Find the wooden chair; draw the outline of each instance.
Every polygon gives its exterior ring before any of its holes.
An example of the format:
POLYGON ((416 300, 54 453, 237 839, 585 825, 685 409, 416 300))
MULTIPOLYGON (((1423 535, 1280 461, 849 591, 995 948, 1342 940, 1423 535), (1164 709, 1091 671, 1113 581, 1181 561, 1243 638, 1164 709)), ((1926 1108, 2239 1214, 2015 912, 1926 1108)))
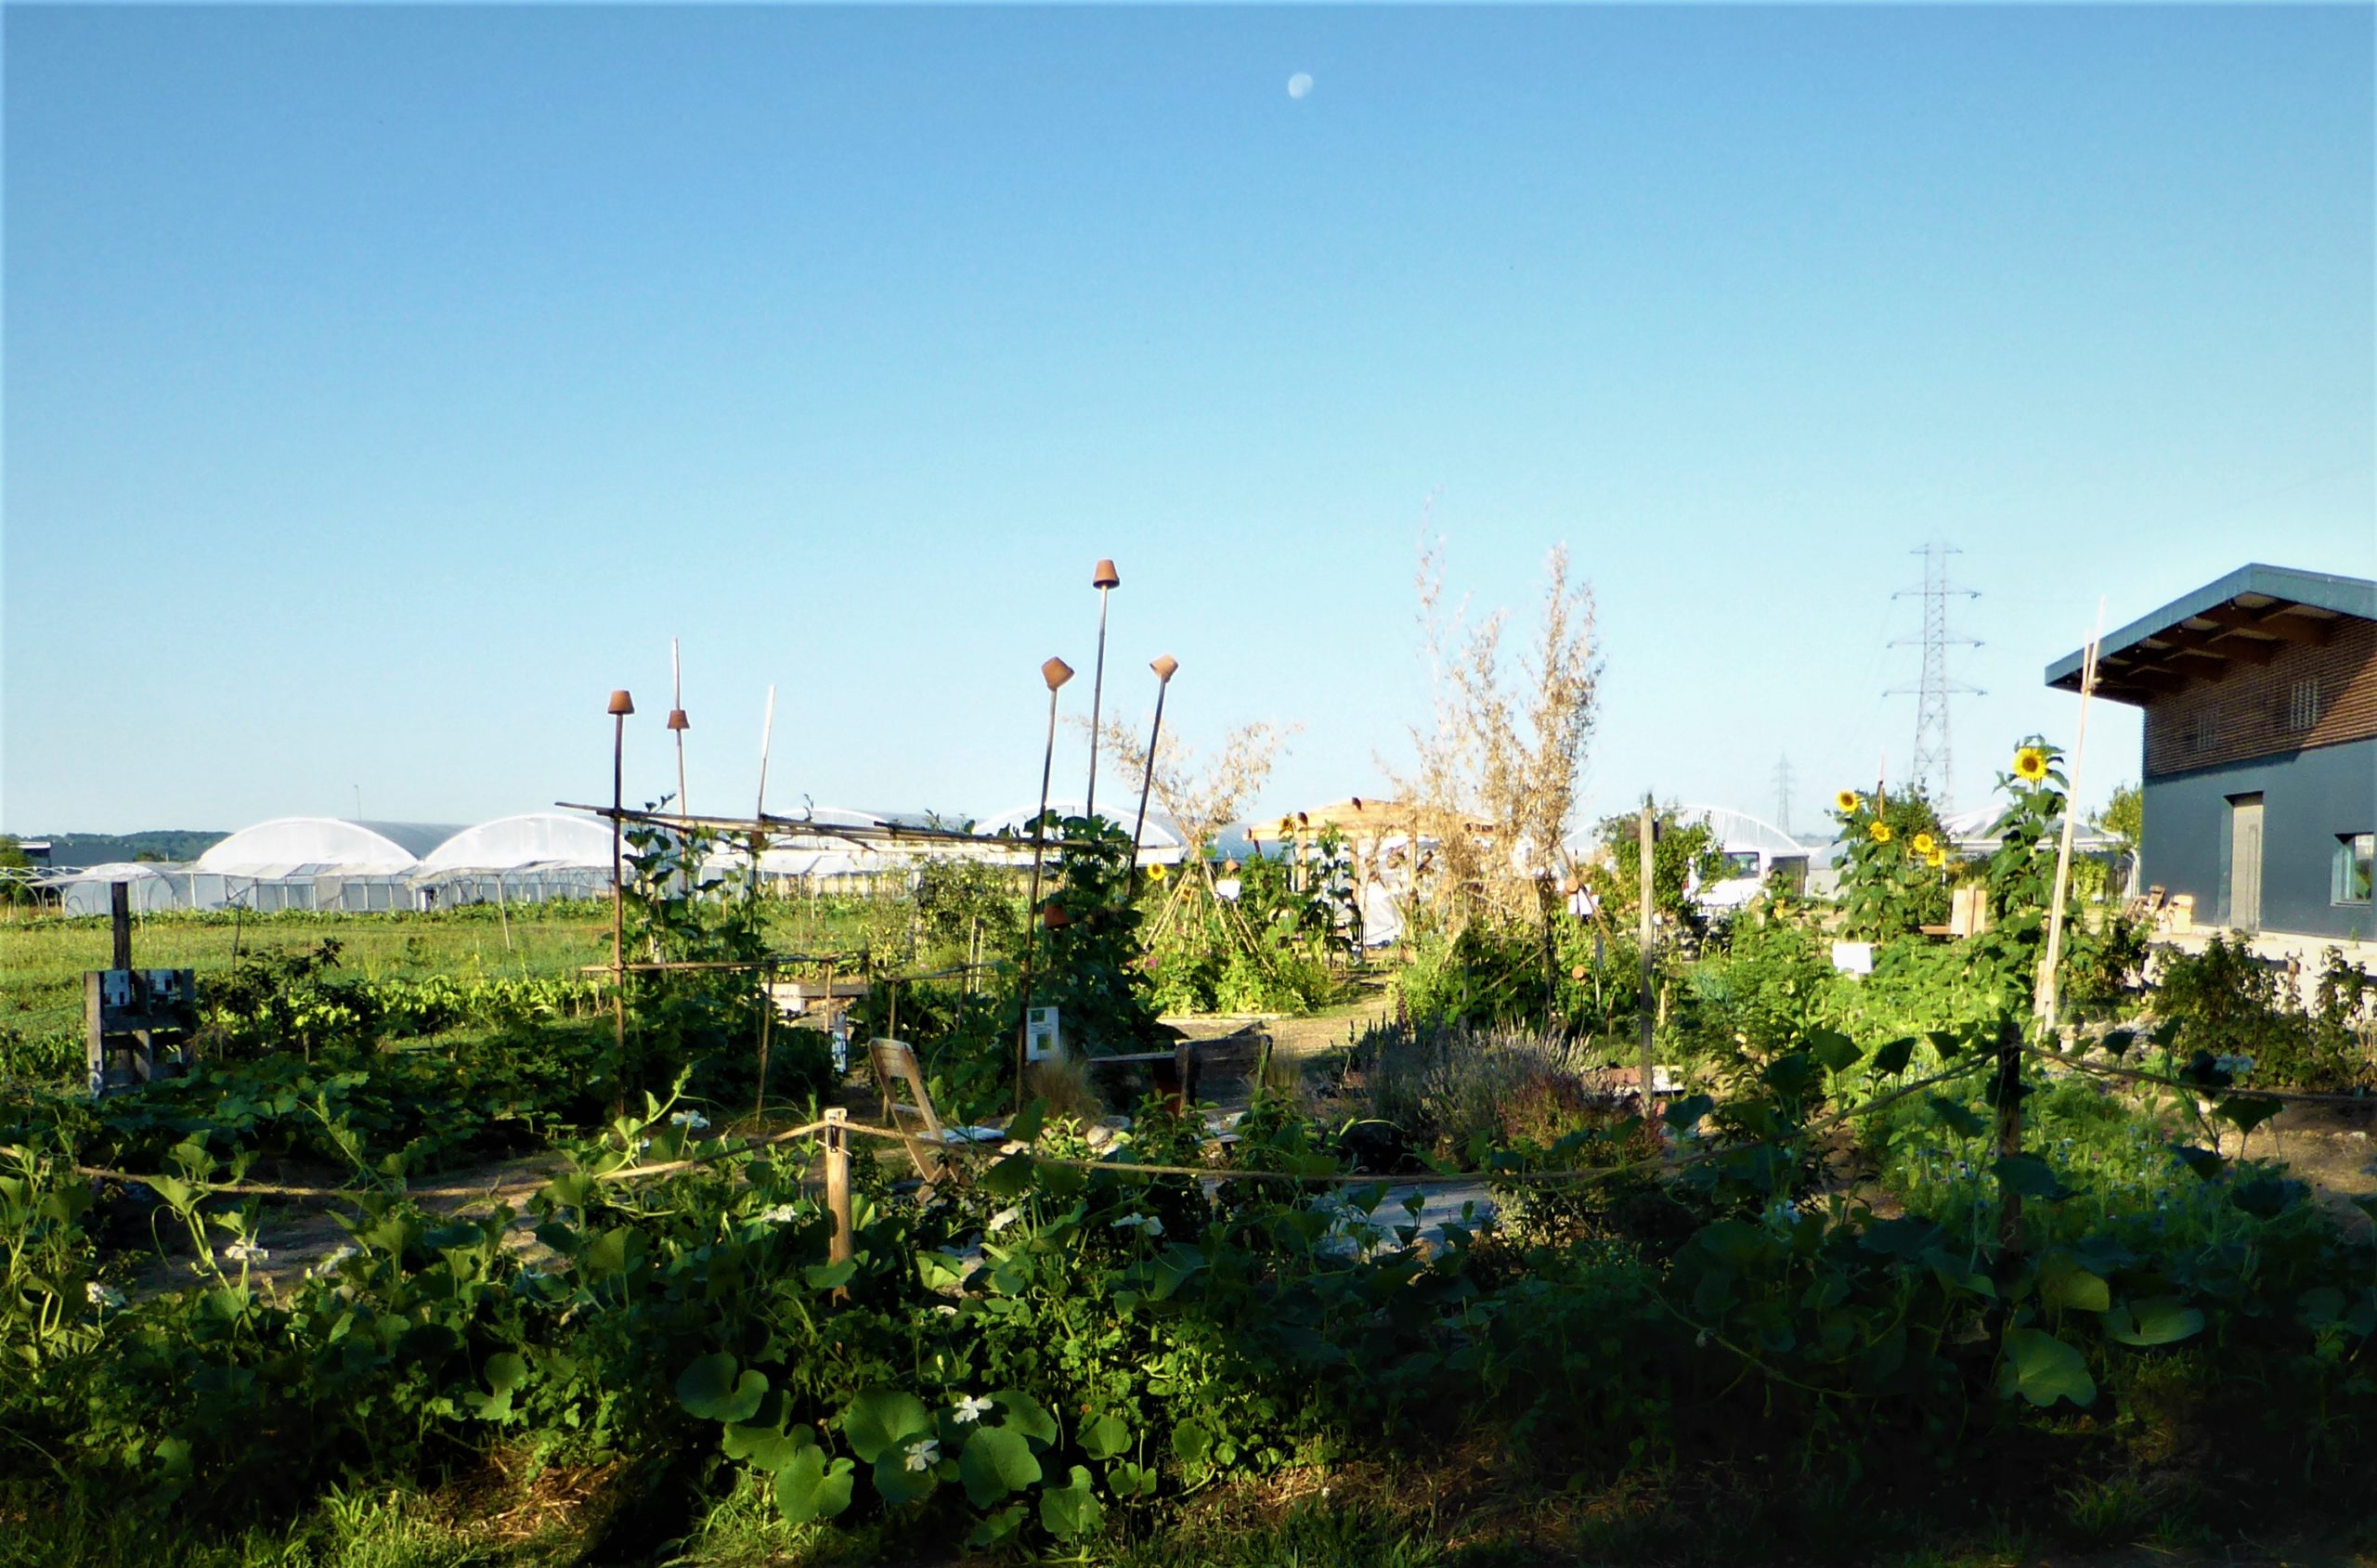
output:
POLYGON ((929 1184, 939 1182, 950 1173, 950 1163, 925 1145, 948 1146, 1003 1141, 1004 1134, 993 1128, 947 1128, 942 1122, 925 1083, 915 1050, 908 1043, 880 1037, 868 1044, 869 1063, 880 1094, 884 1124, 925 1142, 904 1144, 920 1176, 929 1184))

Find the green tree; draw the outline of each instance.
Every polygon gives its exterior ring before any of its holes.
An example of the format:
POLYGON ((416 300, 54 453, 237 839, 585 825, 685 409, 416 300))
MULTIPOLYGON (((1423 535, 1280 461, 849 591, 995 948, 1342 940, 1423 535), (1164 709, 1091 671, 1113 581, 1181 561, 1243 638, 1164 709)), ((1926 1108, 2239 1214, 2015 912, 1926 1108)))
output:
POLYGON ((2116 839, 2124 851, 2136 851, 2143 839, 2142 788, 2136 783, 2117 786, 2105 807, 2093 819, 2092 826, 2116 839))
POLYGON ((31 901, 31 890, 22 875, 32 870, 32 862, 21 847, 21 842, 18 836, 0 834, 0 903, 18 903, 31 901))

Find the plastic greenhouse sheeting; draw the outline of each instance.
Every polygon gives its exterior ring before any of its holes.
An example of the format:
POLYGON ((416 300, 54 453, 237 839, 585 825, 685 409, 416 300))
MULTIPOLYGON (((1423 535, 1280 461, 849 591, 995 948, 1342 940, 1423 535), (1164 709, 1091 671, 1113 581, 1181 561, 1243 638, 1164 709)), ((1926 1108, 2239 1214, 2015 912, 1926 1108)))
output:
POLYGON ((121 881, 127 884, 127 901, 132 913, 142 914, 188 907, 191 877, 179 867, 149 862, 111 862, 79 869, 71 875, 47 878, 45 885, 57 889, 61 914, 71 916, 107 915, 111 908, 110 884, 121 881))
POLYGON ((236 832, 206 850, 191 867, 196 872, 269 880, 328 874, 349 875, 390 875, 412 873, 421 857, 457 833, 457 827, 429 824, 355 822, 342 819, 296 817, 268 821, 236 832))
POLYGON ((600 869, 607 879, 613 850, 613 832, 607 824, 595 819, 541 811, 500 818, 455 833, 421 857, 414 870, 420 875, 457 872, 506 871, 533 866, 600 869))

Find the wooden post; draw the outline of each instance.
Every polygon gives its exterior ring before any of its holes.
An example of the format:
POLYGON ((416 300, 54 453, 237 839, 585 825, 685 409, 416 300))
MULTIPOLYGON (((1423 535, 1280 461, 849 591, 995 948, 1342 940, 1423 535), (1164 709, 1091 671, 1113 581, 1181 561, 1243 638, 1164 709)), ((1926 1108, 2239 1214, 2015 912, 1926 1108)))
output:
MULTIPOLYGON (((2001 1160, 2020 1155, 2021 1143, 2021 1121, 2020 1064, 2023 1030, 2009 1017, 2001 1022, 1995 1069, 1997 1151, 2001 1160)), ((2021 1251, 2023 1196, 2000 1174, 1999 1277, 2006 1277, 2021 1251)))
POLYGON ((127 882, 116 881, 110 884, 110 903, 111 940, 111 969, 128 971, 132 966, 132 934, 129 905, 129 888, 127 882))
MULTIPOLYGON (((854 1235, 851 1199, 847 1109, 837 1107, 825 1111, 825 1199, 833 1223, 828 1253, 828 1264, 839 1264, 854 1256, 854 1235)), ((836 1301, 847 1301, 847 1288, 837 1288, 833 1294, 836 1301)))
POLYGON ((1640 1038, 1639 1093, 1643 1121, 1656 1137, 1657 1123, 1654 1112, 1656 1017, 1653 994, 1656 931, 1654 908, 1656 818, 1653 798, 1647 792, 1639 815, 1639 951, 1638 1007, 1640 1038))

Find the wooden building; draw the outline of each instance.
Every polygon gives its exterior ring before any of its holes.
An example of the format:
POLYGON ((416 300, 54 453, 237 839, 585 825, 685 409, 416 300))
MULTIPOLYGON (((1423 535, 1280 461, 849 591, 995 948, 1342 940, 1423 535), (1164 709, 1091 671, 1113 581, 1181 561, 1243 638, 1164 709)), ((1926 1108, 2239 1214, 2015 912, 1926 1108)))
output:
MULTIPOLYGON (((2361 941, 2377 938, 2371 901, 2371 850, 2377 836, 2377 582, 2250 564, 2107 635, 2101 647, 2098 695, 2140 707, 2144 713, 2142 881, 2192 898, 2198 926, 2361 941)), ((2047 667, 2048 685, 2077 691, 2084 654, 2075 652, 2047 667)))

